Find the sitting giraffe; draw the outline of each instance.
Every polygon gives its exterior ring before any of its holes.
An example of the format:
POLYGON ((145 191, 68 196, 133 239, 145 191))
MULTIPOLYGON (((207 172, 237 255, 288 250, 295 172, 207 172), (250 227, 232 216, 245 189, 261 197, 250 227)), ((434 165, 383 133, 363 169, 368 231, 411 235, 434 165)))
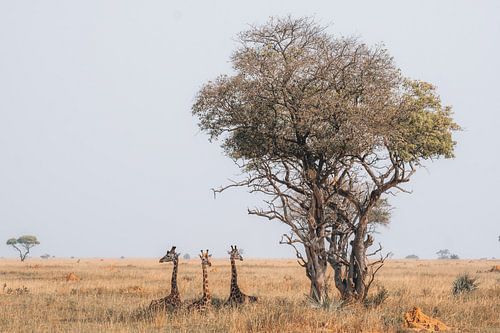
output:
POLYGON ((212 256, 208 254, 208 248, 204 253, 202 249, 199 256, 201 260, 203 276, 203 294, 201 299, 195 301, 187 307, 188 310, 205 310, 211 306, 211 297, 208 286, 208 279, 207 266, 211 266, 210 257, 212 256))
POLYGON ((176 247, 172 246, 171 250, 164 256, 159 260, 160 263, 173 262, 173 268, 171 280, 171 291, 169 295, 163 298, 157 300, 153 300, 149 306, 149 309, 153 311, 166 310, 167 308, 174 309, 178 309, 181 305, 181 301, 180 296, 177 285, 178 258, 180 254, 175 252, 176 247))
POLYGON ((232 271, 231 280, 231 285, 230 294, 228 300, 224 303, 227 305, 234 305, 241 304, 247 302, 257 302, 257 297, 253 296, 249 296, 243 293, 240 289, 238 285, 237 278, 237 273, 235 261, 237 259, 241 261, 243 260, 243 258, 238 250, 236 245, 231 246, 231 251, 227 251, 230 256, 231 266, 231 273, 232 271))

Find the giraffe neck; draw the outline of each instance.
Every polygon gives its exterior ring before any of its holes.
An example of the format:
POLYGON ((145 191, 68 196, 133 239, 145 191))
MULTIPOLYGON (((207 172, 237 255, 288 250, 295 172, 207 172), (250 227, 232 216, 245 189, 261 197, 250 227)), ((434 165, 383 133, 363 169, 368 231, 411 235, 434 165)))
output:
POLYGON ((239 290, 238 284, 237 281, 237 271, 236 267, 235 260, 234 258, 231 258, 231 270, 232 274, 231 279, 231 291, 234 291, 239 290))
POLYGON ((178 258, 175 258, 173 262, 173 268, 171 282, 171 294, 178 294, 177 281, 178 263, 178 258))
POLYGON ((203 264, 202 262, 203 280, 203 299, 207 302, 210 298, 211 297, 208 286, 208 274, 206 264, 203 264))

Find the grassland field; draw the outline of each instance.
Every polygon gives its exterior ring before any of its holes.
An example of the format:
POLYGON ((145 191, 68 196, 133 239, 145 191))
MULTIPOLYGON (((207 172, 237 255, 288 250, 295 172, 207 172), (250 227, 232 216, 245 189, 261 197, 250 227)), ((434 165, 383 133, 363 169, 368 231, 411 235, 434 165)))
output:
MULTIPOLYGON (((314 308, 306 297, 309 285, 303 269, 293 260, 246 260, 238 263, 239 285, 245 293, 258 296, 261 301, 236 308, 216 307, 206 313, 193 313, 182 310, 175 313, 160 313, 151 317, 140 315, 151 300, 165 296, 170 291, 171 264, 159 264, 156 259, 81 259, 79 263, 74 259, 30 259, 23 263, 12 259, 0 259, 0 332, 242 332, 407 332, 402 326, 404 313, 415 306, 450 326, 457 332, 500 332, 500 272, 487 272, 492 266, 500 264, 500 260, 391 260, 380 270, 371 292, 376 293, 382 286, 388 290, 388 298, 380 306, 368 308, 362 305, 340 306, 334 287, 329 287, 333 300, 330 309, 314 308), (452 296, 451 287, 456 276, 466 271, 479 279, 479 289, 464 296, 452 296), (67 281, 66 276, 72 272, 79 280, 67 281)), ((201 296, 201 267, 199 259, 180 260, 178 283, 183 302, 201 296)), ((215 301, 223 300, 229 295, 230 281, 230 262, 226 259, 214 259, 209 270, 209 286, 215 301)))

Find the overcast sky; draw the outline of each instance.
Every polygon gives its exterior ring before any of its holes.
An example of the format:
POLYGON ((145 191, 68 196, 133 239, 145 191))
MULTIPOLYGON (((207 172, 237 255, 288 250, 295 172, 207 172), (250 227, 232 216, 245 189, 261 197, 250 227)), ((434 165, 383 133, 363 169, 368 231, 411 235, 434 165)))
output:
POLYGON ((7 238, 27 234, 37 235, 42 244, 32 252, 35 257, 46 253, 58 256, 111 257, 160 257, 167 247, 175 244, 181 252, 192 254, 209 247, 215 256, 225 256, 229 244, 238 244, 250 257, 285 257, 294 255, 291 249, 277 243, 286 227, 246 215, 246 208, 258 204, 258 200, 243 189, 230 190, 214 199, 210 189, 237 175, 238 171, 217 145, 208 143, 206 135, 200 133, 190 111, 196 93, 204 82, 230 70, 229 56, 236 46, 235 35, 252 24, 264 23, 272 15, 314 16, 320 23, 331 24, 329 32, 338 35, 357 35, 369 44, 384 43, 405 75, 435 83, 445 104, 453 105, 456 120, 465 130, 454 137, 458 141, 455 160, 437 160, 418 172, 408 186, 412 194, 401 194, 390 200, 395 207, 390 228, 382 230, 375 238, 398 258, 412 253, 432 259, 437 250, 446 248, 464 258, 500 257, 500 219, 497 212, 500 205, 499 145, 500 109, 500 1, 230 1, 0 1, 0 256, 14 256, 15 252, 4 243, 7 238))

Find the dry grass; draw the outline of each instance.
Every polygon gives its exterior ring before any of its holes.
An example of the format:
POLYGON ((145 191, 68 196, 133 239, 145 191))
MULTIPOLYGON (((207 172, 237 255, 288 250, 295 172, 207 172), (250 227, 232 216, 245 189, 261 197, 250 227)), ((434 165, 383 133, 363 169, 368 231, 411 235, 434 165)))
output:
MULTIPOLYGON (((260 303, 235 309, 217 308, 204 314, 181 311, 174 314, 160 315, 149 318, 140 315, 140 309, 146 307, 152 299, 159 298, 168 292, 172 266, 159 264, 154 260, 80 260, 30 260, 26 263, 2 259, 0 263, 0 287, 7 285, 0 292, 0 332, 402 332, 403 313, 415 306, 421 307, 425 313, 437 317, 458 332, 500 332, 500 273, 487 271, 499 261, 427 261, 421 260, 409 261, 392 260, 382 269, 377 281, 377 286, 385 286, 390 296, 381 306, 368 309, 362 306, 334 307, 328 310, 311 308, 304 295, 308 289, 307 280, 302 269, 293 260, 246 260, 239 265, 240 284, 245 293, 260 296, 260 303), (457 275, 466 272, 479 277, 480 288, 467 296, 456 297, 451 294, 452 282, 457 275), (73 272, 81 280, 67 281, 68 274, 73 272)), ((201 272, 199 260, 182 260, 179 269, 179 286, 183 300, 195 298, 201 293, 201 272)), ((230 268, 228 260, 213 260, 209 278, 212 295, 223 300, 229 293, 230 268)))

